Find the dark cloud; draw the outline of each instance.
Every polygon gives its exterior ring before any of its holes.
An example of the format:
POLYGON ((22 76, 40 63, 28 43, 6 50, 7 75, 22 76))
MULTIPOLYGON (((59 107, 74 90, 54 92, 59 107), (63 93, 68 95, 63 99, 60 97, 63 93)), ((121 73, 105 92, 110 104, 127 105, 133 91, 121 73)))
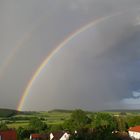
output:
POLYGON ((1 29, 0 38, 1 45, 0 50, 0 72, 2 71, 2 77, 0 80, 0 107, 5 107, 16 108, 17 105, 30 78, 43 60, 51 51, 54 48, 71 33, 78 29, 82 26, 100 17, 119 14, 109 19, 104 21, 96 26, 89 29, 77 36, 55 55, 34 83, 29 94, 23 109, 32 110, 42 110, 56 108, 72 108, 97 109, 116 108, 125 107, 126 102, 122 102, 123 100, 131 98, 134 91, 139 90, 140 83, 139 70, 140 59, 139 55, 140 51, 139 47, 140 29, 139 23, 140 21, 140 0, 69 0, 60 0, 56 1, 48 0, 30 0, 18 1, 16 0, 0 1, 0 14, 1 22, 0 31, 1 29), (21 46, 19 50, 14 53, 9 62, 8 68, 3 68, 8 56, 10 55, 15 46, 19 46, 21 46))

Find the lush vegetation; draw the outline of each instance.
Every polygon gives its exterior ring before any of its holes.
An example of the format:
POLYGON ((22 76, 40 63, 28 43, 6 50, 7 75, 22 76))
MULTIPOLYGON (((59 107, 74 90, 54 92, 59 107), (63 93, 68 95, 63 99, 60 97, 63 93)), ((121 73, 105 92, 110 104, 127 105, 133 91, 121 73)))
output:
POLYGON ((127 132, 128 128, 132 126, 140 125, 140 113, 135 111, 136 112, 123 112, 125 111, 117 112, 111 111, 110 113, 109 111, 103 112, 86 112, 82 110, 78 109, 78 110, 71 111, 63 110, 54 110, 47 112, 16 112, 15 114, 9 115, 5 117, 1 117, 0 130, 5 130, 10 128, 14 128, 18 131, 19 139, 23 139, 28 138, 31 133, 48 133, 54 131, 63 130, 67 130, 72 134, 71 139, 74 140, 102 140, 100 139, 107 140, 115 140, 119 139, 113 133, 112 135, 112 131, 127 132), (75 132, 75 129, 77 133, 73 133, 75 132))
POLYGON ((19 112, 15 110, 9 109, 0 109, 0 117, 8 117, 18 114, 19 112))

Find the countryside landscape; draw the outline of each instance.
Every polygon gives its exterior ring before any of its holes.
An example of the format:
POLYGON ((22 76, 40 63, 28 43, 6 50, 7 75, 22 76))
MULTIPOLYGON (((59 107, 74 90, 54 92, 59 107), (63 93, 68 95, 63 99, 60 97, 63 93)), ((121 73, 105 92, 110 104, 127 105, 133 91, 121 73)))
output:
POLYGON ((140 0, 0 0, 0 140, 140 140, 140 0))
POLYGON ((17 134, 17 139, 22 140, 28 140, 34 134, 38 134, 38 136, 35 140, 50 140, 49 135, 50 133, 63 132, 68 132, 70 135, 69 139, 72 140, 126 140, 131 140, 131 139, 128 132, 130 127, 132 127, 140 125, 140 111, 138 110, 111 110, 99 112, 84 111, 80 109, 72 110, 67 110, 57 109, 46 112, 42 111, 38 112, 22 112, 13 110, 5 109, 0 109, 0 130, 2 131, 11 130, 15 130, 17 134))

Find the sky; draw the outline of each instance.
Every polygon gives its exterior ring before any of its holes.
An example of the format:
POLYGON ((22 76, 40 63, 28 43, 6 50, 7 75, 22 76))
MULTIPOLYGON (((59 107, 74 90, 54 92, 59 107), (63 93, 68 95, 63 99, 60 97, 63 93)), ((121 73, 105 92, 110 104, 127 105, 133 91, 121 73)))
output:
POLYGON ((17 109, 20 102, 25 91, 28 86, 30 80, 43 62, 51 53, 56 48, 73 34, 79 31, 87 25, 102 18, 105 18, 97 22, 97 23, 81 32, 78 33, 51 57, 48 62, 40 72, 33 82, 22 105, 22 110, 46 111, 53 109, 74 109, 79 108, 87 110, 123 109, 140 109, 140 77, 139 73, 140 69, 140 1, 138 0, 55 0, 0 0, 0 73, 0 108, 8 108, 17 109))

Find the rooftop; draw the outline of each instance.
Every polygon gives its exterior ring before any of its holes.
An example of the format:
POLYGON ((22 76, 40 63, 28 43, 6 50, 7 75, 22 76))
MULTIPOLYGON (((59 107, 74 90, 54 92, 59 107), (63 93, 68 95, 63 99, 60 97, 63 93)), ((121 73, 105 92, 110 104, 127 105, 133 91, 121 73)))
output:
POLYGON ((136 126, 134 127, 130 127, 128 131, 140 132, 140 126, 136 126))

